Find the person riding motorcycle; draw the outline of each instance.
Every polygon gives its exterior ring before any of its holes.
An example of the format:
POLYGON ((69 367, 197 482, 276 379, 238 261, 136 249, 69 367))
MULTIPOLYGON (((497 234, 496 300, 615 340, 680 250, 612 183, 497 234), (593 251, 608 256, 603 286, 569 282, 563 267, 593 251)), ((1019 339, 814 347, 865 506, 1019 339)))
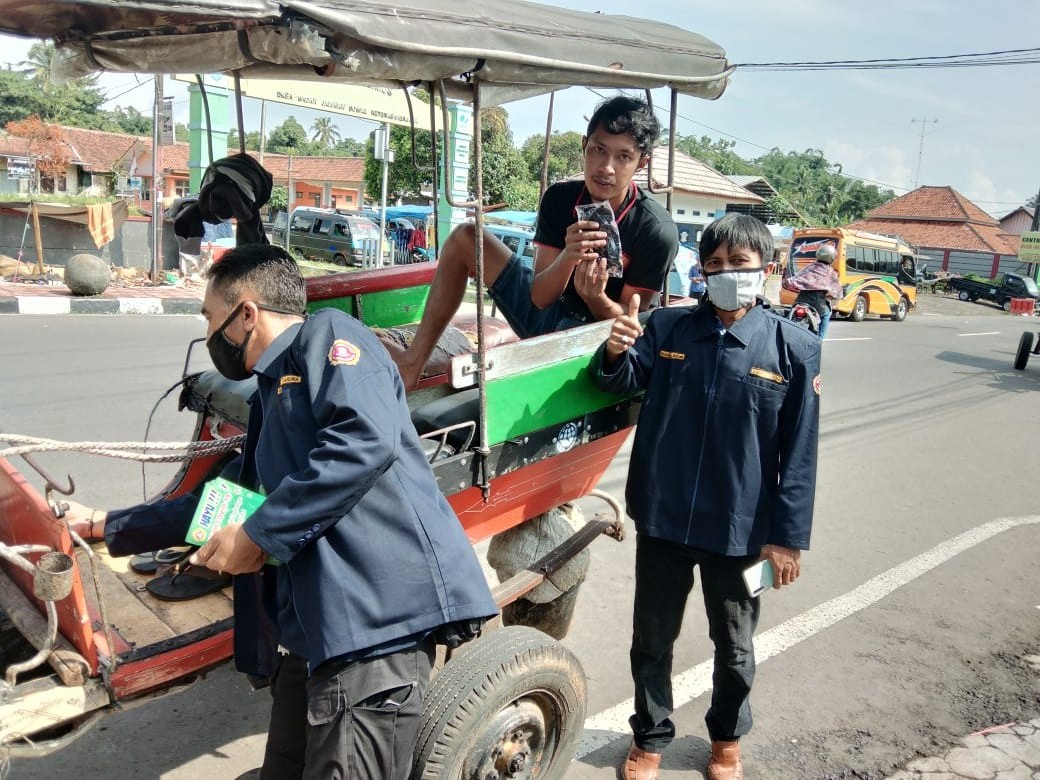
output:
POLYGON ((824 244, 815 252, 815 261, 797 274, 784 279, 782 285, 785 289, 798 292, 795 304, 803 304, 811 306, 820 316, 819 336, 821 340, 825 337, 834 303, 843 297, 843 290, 837 272, 832 266, 838 254, 833 244, 824 244))

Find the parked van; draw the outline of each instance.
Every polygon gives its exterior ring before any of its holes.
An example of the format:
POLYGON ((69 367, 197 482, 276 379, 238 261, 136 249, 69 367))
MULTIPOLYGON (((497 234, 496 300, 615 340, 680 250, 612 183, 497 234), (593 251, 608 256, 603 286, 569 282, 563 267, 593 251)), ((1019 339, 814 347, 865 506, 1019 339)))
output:
MULTIPOLYGON (((378 225, 363 214, 309 207, 294 208, 289 221, 289 250, 308 259, 330 262, 340 265, 364 266, 366 257, 370 258, 370 265, 378 264, 380 246, 378 225)), ((284 246, 285 238, 284 227, 279 228, 277 222, 272 232, 272 243, 284 246)))
POLYGON ((521 227, 499 224, 486 224, 487 231, 499 239, 514 253, 519 256, 526 267, 533 267, 534 261, 534 230, 521 227))

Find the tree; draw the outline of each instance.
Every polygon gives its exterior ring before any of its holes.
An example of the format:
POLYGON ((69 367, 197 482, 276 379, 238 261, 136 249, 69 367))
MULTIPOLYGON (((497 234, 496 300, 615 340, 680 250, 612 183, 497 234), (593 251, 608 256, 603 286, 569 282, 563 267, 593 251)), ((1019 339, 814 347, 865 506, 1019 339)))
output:
MULTIPOLYGON (((245 146, 246 150, 259 151, 261 138, 259 131, 251 131, 246 133, 245 140, 245 146)), ((237 153, 239 149, 239 142, 237 128, 232 128, 229 133, 227 144, 230 153, 237 153)))
MULTIPOLYGON (((548 160, 548 185, 580 173, 583 169, 583 156, 581 144, 582 135, 574 131, 561 132, 555 131, 550 138, 550 146, 548 160)), ((526 140, 520 150, 527 167, 529 176, 536 182, 540 182, 545 141, 545 135, 533 135, 526 140)))
POLYGON ((294 117, 290 116, 281 124, 273 129, 268 137, 266 146, 267 150, 274 153, 293 154, 299 154, 305 150, 308 145, 308 140, 305 129, 294 117))
POLYGON ((288 206, 288 191, 286 187, 281 185, 272 187, 272 191, 267 203, 267 206, 273 214, 279 211, 286 211, 288 206))
MULTIPOLYGON (((485 204, 491 204, 507 202, 507 191, 514 181, 528 181, 528 172, 522 156, 513 144, 512 132, 509 127, 508 112, 499 106, 482 110, 481 117, 481 137, 483 149, 483 198, 485 204)), ((470 190, 476 192, 476 165, 470 165, 470 190)))
POLYGON ((22 120, 10 122, 5 127, 10 135, 23 138, 27 141, 29 153, 41 178, 50 180, 53 192, 53 183, 59 178, 65 176, 70 160, 60 128, 52 124, 45 123, 35 115, 22 120))
POLYGON ((23 73, 8 69, 0 70, 0 93, 5 97, 0 103, 0 125, 6 125, 10 122, 25 119, 30 116, 35 115, 39 116, 46 113, 47 103, 45 96, 41 93, 23 73))
MULTIPOLYGON (((389 147, 394 151, 394 161, 389 165, 387 192, 388 200, 395 200, 400 197, 416 195, 431 184, 433 174, 431 167, 431 135, 429 131, 415 130, 415 156, 417 167, 413 165, 411 131, 408 127, 392 125, 390 130, 389 147)), ((373 197, 379 197, 382 190, 382 162, 373 157, 374 141, 371 136, 367 143, 365 169, 365 191, 373 197)), ((438 144, 439 149, 444 148, 440 140, 438 144)))
POLYGON ((366 143, 353 138, 343 138, 336 143, 333 152, 346 157, 364 157, 366 153, 366 143))
POLYGON ((698 160, 708 165, 724 175, 739 175, 756 173, 755 167, 734 152, 735 141, 723 139, 714 140, 707 136, 699 137, 677 135, 675 145, 677 149, 698 160))
POLYGON ((145 136, 151 135, 153 127, 152 118, 143 114, 134 107, 116 107, 109 115, 121 131, 132 135, 145 136))
POLYGON ((333 124, 331 118, 325 117, 318 117, 314 122, 311 129, 313 130, 312 140, 326 148, 334 146, 340 137, 340 132, 333 124))

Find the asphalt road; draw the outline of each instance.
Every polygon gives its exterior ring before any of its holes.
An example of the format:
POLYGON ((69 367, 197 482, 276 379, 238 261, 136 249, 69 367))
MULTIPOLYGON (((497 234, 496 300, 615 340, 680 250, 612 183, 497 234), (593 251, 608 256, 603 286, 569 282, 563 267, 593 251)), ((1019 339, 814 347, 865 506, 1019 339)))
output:
MULTIPOLYGON (((793 588, 766 593, 757 645, 760 664, 753 700, 756 726, 744 743, 746 777, 767 780, 885 777, 914 757, 939 754, 956 739, 976 730, 1040 715, 1040 678, 1026 658, 1040 653, 1039 516, 1036 512, 1036 391, 1040 389, 1040 357, 1022 373, 1011 369, 1013 354, 1026 321, 950 300, 956 311, 939 314, 925 302, 905 321, 833 322, 824 350, 821 455, 813 549, 803 557, 803 576, 793 588)), ((202 323, 188 317, 12 317, 0 317, 0 430, 72 440, 140 440, 153 402, 180 375, 186 341, 202 332, 202 323)), ((13 778, 232 778, 259 763, 269 702, 227 668, 187 690, 108 717, 88 736, 53 757, 15 763, 13 778)), ((632 590, 633 543, 602 539, 593 544, 593 561, 567 644, 581 660, 589 680, 588 718, 581 748, 567 778, 611 779, 628 745, 626 725, 631 696, 627 658, 632 590)), ((664 758, 661 778, 701 777, 708 752, 703 717, 708 698, 711 647, 695 592, 675 658, 678 738, 664 758)), ((105 506, 136 501, 143 493, 139 466, 72 456, 50 456, 47 465, 75 474, 78 498, 105 506)), ((192 424, 168 399, 158 410, 149 439, 184 440, 192 424)), ((600 487, 621 496, 628 452, 622 452, 600 487)), ((149 467, 148 492, 167 478, 172 467, 149 467)), ((587 515, 601 508, 587 500, 587 515)))

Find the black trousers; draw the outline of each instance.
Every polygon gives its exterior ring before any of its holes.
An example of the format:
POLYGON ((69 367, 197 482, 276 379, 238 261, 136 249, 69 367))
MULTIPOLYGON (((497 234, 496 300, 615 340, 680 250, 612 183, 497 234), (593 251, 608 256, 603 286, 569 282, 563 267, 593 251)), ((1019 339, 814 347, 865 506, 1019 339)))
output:
POLYGON ((694 583, 694 566, 700 567, 702 592, 714 654, 713 688, 710 707, 705 718, 711 740, 735 740, 749 732, 753 723, 749 697, 756 670, 752 638, 759 618, 759 599, 749 597, 742 577, 743 571, 757 560, 757 556, 729 557, 641 535, 637 540, 633 636, 630 658, 635 690, 635 712, 630 721, 637 747, 659 754, 675 738, 675 727, 669 716, 673 713, 672 676, 673 647, 680 634, 687 599, 694 583))
POLYGON ((431 638, 418 646, 389 655, 344 664, 332 662, 324 664, 308 679, 306 661, 293 653, 282 658, 271 684, 273 704, 261 780, 408 780, 421 721, 423 699, 427 689, 436 646, 431 638))

